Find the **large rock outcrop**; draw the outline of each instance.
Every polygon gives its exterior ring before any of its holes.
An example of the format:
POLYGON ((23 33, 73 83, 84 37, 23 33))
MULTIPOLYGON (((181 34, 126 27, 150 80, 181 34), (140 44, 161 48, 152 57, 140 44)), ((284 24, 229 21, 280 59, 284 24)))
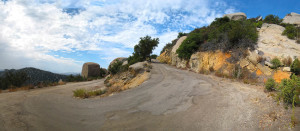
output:
POLYGON ((186 68, 187 63, 188 61, 179 58, 177 53, 176 52, 177 50, 185 39, 188 37, 186 36, 184 36, 178 39, 178 40, 172 49, 170 56, 171 54, 171 65, 176 66, 178 68, 186 68))
POLYGON ((300 27, 300 14, 298 14, 293 12, 287 15, 283 18, 283 23, 294 24, 299 25, 300 27))
MULTIPOLYGON (((179 68, 185 68, 192 71, 199 73, 207 73, 214 72, 218 76, 236 78, 242 79, 246 82, 262 82, 271 77, 272 77, 278 82, 289 77, 291 73, 289 67, 281 67, 276 71, 272 69, 271 59, 275 58, 279 58, 283 63, 290 59, 295 59, 297 56, 300 60, 300 45, 296 43, 296 41, 288 38, 281 33, 286 29, 279 25, 272 24, 268 24, 264 23, 260 29, 258 29, 259 33, 258 41, 255 50, 244 50, 243 56, 239 55, 235 52, 230 51, 225 53, 221 51, 201 51, 193 53, 189 60, 184 60, 179 58, 176 52, 182 43, 187 37, 181 37, 174 46, 171 51, 166 51, 162 53, 158 59, 162 62, 170 64, 179 68)), ((244 13, 236 13, 232 14, 223 15, 228 17, 232 20, 239 20, 248 18, 244 13)), ((291 14, 294 16, 296 14, 291 14)))
POLYGON ((247 19, 247 18, 246 14, 242 12, 237 12, 239 13, 226 14, 222 17, 227 17, 231 20, 243 20, 247 19))
POLYGON ((101 75, 100 72, 100 65, 96 63, 90 62, 86 62, 88 63, 84 63, 82 69, 82 74, 81 72, 82 77, 86 78, 91 77, 99 77, 101 75))
POLYGON ((299 44, 297 44, 295 40, 292 40, 282 35, 282 33, 285 29, 285 28, 279 25, 273 24, 268 24, 264 23, 259 31, 258 47, 257 50, 263 52, 263 55, 266 57, 270 57, 271 59, 275 57, 282 58, 290 57, 292 58, 296 57, 300 58, 300 48, 299 44))

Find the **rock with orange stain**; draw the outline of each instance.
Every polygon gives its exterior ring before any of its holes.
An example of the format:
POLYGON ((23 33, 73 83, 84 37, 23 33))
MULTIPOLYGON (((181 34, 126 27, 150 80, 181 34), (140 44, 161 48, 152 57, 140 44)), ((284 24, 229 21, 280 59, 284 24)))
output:
POLYGON ((150 75, 151 74, 147 72, 143 72, 145 73, 139 74, 131 80, 125 83, 125 85, 120 89, 123 90, 124 90, 136 87, 140 85, 145 81, 149 79, 150 75))
POLYGON ((259 69, 257 69, 256 74, 260 76, 261 75, 263 74, 261 70, 259 69))
POLYGON ((279 70, 275 72, 273 76, 274 80, 278 83, 282 82, 281 81, 281 80, 286 79, 290 79, 290 77, 291 73, 287 72, 284 72, 280 70, 279 70))
POLYGON ((156 58, 162 63, 171 64, 171 62, 170 51, 167 50, 164 52, 159 56, 156 58))
POLYGON ((224 53, 220 51, 215 51, 217 52, 197 52, 191 56, 190 60, 189 65, 191 69, 192 70, 199 73, 199 72, 204 70, 205 71, 216 70, 214 71, 218 70, 225 65, 231 65, 231 63, 227 62, 226 59, 231 57, 232 56, 228 53, 224 53))

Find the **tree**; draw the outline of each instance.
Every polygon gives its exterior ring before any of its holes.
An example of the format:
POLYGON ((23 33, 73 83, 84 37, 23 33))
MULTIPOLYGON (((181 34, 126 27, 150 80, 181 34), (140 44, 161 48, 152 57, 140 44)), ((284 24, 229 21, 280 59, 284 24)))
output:
POLYGON ((17 87, 21 87, 28 79, 29 81, 29 78, 27 74, 25 72, 21 71, 9 70, 5 70, 5 72, 3 78, 0 78, 0 83, 1 89, 6 89, 12 86, 17 87))
POLYGON ((265 23, 274 24, 278 24, 279 25, 282 21, 282 19, 281 19, 277 16, 271 14, 271 15, 266 16, 264 20, 262 21, 265 23))
POLYGON ((179 32, 177 37, 178 39, 184 36, 185 36, 189 35, 187 33, 179 32))
POLYGON ((151 56, 153 49, 154 51, 155 47, 157 47, 159 42, 159 38, 153 38, 153 39, 149 36, 144 36, 146 37, 141 37, 139 43, 140 44, 135 45, 134 48, 134 52, 132 57, 130 57, 129 62, 130 64, 134 64, 136 62, 148 60, 151 61, 151 59, 150 54, 151 56), (132 62, 133 61, 135 62, 132 62))

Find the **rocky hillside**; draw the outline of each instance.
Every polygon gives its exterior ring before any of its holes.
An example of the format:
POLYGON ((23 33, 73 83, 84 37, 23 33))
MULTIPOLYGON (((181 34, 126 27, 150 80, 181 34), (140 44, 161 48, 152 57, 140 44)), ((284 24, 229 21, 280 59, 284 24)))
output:
MULTIPOLYGON (((56 74, 51 72, 38 69, 30 67, 26 68, 24 68, 17 70, 11 69, 15 72, 25 72, 29 78, 30 79, 26 81, 26 84, 30 84, 35 85, 39 83, 40 82, 58 82, 60 79, 65 80, 67 76, 66 75, 56 74)), ((2 75, 6 72, 2 72, 0 75, 0 76, 4 76, 2 75)))
MULTIPOLYGON (((273 77, 278 82, 285 78, 289 78, 291 74, 290 66, 291 62, 297 58, 300 59, 300 44, 297 43, 295 39, 291 39, 282 34, 284 33, 286 23, 270 24, 260 18, 256 19, 248 19, 244 13, 236 13, 223 16, 230 16, 231 21, 237 21, 232 23, 236 24, 242 21, 251 22, 255 25, 257 25, 258 38, 254 44, 254 49, 247 48, 241 49, 238 45, 242 44, 247 45, 248 42, 243 40, 248 36, 238 38, 237 43, 234 43, 230 40, 232 36, 230 31, 224 33, 216 37, 224 37, 220 40, 211 40, 209 32, 207 38, 205 37, 205 33, 210 31, 209 28, 217 29, 213 24, 220 24, 217 26, 224 28, 221 22, 223 22, 227 19, 220 19, 213 22, 208 28, 204 27, 193 31, 186 36, 180 38, 171 50, 165 50, 157 59, 164 63, 166 63, 177 67, 187 69, 199 73, 214 73, 219 76, 232 78, 233 77, 242 79, 247 82, 253 81, 258 82, 264 82, 268 78, 273 77), (193 50, 192 55, 186 59, 180 58, 179 53, 185 53, 191 50, 191 46, 193 50), (275 58, 280 60, 281 64, 277 70, 274 70, 272 62, 275 58), (197 43, 197 39, 192 37, 197 37, 201 40, 198 45, 193 44, 187 45, 183 45, 189 42, 193 40, 197 43), (233 43, 239 48, 233 48, 225 50, 224 49, 233 43), (220 45, 220 48, 209 50, 203 50, 207 44, 209 48, 215 48, 220 45), (198 31, 202 35, 194 36, 193 32, 198 31), (185 46, 185 50, 178 52, 179 47, 183 49, 183 46, 185 46)), ((238 32, 236 35, 237 36, 246 32, 238 32)), ((238 28, 238 24, 237 27, 232 27, 232 30, 238 28)), ((294 27, 300 26, 294 23, 294 27)), ((229 26, 235 26, 234 24, 229 26)))

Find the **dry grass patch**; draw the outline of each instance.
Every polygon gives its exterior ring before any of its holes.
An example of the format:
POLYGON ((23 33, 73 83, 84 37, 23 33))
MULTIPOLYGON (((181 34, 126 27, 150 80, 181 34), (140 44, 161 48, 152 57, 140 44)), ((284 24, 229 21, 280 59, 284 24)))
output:
POLYGON ((291 57, 290 56, 288 57, 283 59, 282 61, 284 65, 289 67, 292 63, 293 61, 291 57))

